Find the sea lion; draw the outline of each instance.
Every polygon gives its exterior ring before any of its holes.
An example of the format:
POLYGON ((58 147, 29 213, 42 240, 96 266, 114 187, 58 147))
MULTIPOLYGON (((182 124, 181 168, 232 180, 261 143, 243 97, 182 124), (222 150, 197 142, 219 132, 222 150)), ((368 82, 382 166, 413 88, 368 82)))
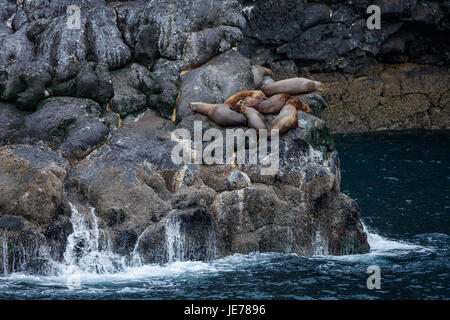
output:
POLYGON ((266 86, 261 89, 267 97, 273 96, 273 95, 281 93, 285 93, 291 95, 295 95, 304 93, 308 93, 317 90, 322 90, 322 83, 317 81, 311 80, 304 78, 291 78, 275 82, 266 86))
POLYGON ((312 109, 306 104, 298 98, 294 97, 291 97, 291 99, 289 99, 285 102, 287 103, 287 101, 292 100, 291 104, 292 103, 293 103, 297 110, 302 111, 308 113, 312 113, 312 109))
POLYGON ((263 86, 263 81, 265 76, 270 76, 272 75, 272 71, 270 69, 263 67, 259 65, 253 65, 252 68, 253 77, 254 81, 254 87, 257 89, 261 88, 262 84, 263 86))
POLYGON ((230 107, 235 107, 238 102, 242 100, 245 100, 245 105, 247 106, 251 106, 257 104, 258 104, 265 99, 266 99, 266 97, 262 91, 258 90, 250 90, 246 91, 242 91, 235 94, 228 98, 224 103, 225 104, 232 106, 230 107))
POLYGON ((291 96, 287 94, 276 94, 269 98, 254 106, 253 107, 261 113, 266 114, 274 114, 279 112, 285 105, 287 101, 292 99, 295 103, 296 109, 306 112, 311 113, 312 111, 309 106, 305 104, 299 99, 291 96))
POLYGON ((279 114, 273 121, 270 127, 270 130, 279 130, 280 135, 281 134, 291 129, 291 128, 298 127, 298 115, 296 107, 296 101, 291 99, 287 101, 286 105, 282 108, 279 114))
POLYGON ((236 111, 232 110, 230 106, 225 104, 211 104, 199 102, 192 102, 188 104, 194 112, 200 113, 208 117, 212 121, 217 124, 224 127, 231 126, 241 126, 246 124, 246 120, 245 116, 236 111))
POLYGON ((267 129, 267 127, 265 123, 264 116, 255 109, 254 108, 245 106, 245 102, 241 100, 241 101, 237 103, 235 109, 245 116, 247 120, 247 126, 254 129, 258 130, 263 129, 267 129))

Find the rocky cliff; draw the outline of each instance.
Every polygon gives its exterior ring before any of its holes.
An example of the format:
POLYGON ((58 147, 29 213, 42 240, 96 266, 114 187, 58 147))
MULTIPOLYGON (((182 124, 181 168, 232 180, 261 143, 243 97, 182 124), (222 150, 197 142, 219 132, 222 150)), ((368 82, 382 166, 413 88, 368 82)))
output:
POLYGON ((322 114, 334 131, 344 133, 416 128, 441 129, 450 127, 449 77, 450 53, 450 43, 448 35, 450 28, 450 3, 446 1, 396 0, 370 0, 358 1, 336 0, 332 1, 276 0, 254 1, 241 0, 247 24, 243 30, 244 40, 239 49, 255 63, 265 65, 273 69, 276 80, 301 75, 327 83, 327 89, 323 95, 328 105, 322 114), (366 10, 371 5, 378 5, 381 11, 381 29, 368 30, 366 21, 370 15, 366 10))
POLYGON ((353 132, 391 128, 428 127, 448 127, 448 43, 444 35, 448 30, 448 5, 444 2, 393 1, 382 3, 382 30, 369 31, 365 26, 365 3, 286 1, 189 0, 183 2, 168 0, 137 1, 31 0, 18 1, 0 0, 0 123, 0 271, 54 272, 54 262, 72 264, 90 271, 112 271, 128 265, 189 259, 208 260, 236 253, 272 251, 306 255, 363 253, 369 250, 356 203, 340 192, 339 160, 330 131, 353 132), (203 131, 213 128, 222 133, 226 132, 202 115, 192 113, 187 104, 192 101, 219 103, 237 91, 253 89, 252 63, 271 67, 276 79, 302 75, 324 81, 327 87, 322 96, 316 93, 301 96, 313 109, 315 116, 299 112, 299 127, 281 136, 279 147, 279 170, 273 175, 260 175, 261 164, 242 164, 235 161, 221 164, 174 164, 170 154, 181 142, 173 137, 174 130, 182 128, 193 134, 195 121, 202 121, 203 131), (105 251, 112 262, 101 266, 95 263, 105 251), (79 15, 67 9, 69 5, 77 6, 79 15))

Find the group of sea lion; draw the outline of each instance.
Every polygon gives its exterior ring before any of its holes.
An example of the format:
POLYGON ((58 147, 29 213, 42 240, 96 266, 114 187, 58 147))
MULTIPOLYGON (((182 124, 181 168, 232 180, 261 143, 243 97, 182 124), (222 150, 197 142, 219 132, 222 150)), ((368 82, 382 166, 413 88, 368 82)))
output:
POLYGON ((254 77, 255 87, 264 86, 259 90, 251 90, 239 92, 231 96, 223 104, 210 104, 199 102, 191 102, 189 105, 193 111, 204 115, 217 124, 224 127, 245 125, 256 130, 263 129, 267 129, 263 114, 279 114, 272 122, 269 129, 272 130, 279 130, 280 134, 298 126, 298 115, 297 110, 312 113, 310 107, 297 98, 291 95, 295 95, 323 89, 320 82, 311 80, 304 78, 292 78, 271 83, 264 85, 264 75, 271 75, 271 70, 260 66, 253 66, 252 70, 254 77))

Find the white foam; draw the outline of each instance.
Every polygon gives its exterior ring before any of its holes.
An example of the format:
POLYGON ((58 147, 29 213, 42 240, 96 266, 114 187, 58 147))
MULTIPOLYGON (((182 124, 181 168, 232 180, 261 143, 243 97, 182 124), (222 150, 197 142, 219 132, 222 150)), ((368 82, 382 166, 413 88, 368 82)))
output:
POLYGON ((383 237, 376 233, 372 232, 363 224, 363 228, 367 235, 367 239, 370 247, 369 253, 363 254, 350 255, 336 256, 327 256, 327 258, 338 260, 360 260, 371 259, 374 257, 385 257, 402 255, 407 254, 411 252, 425 252, 432 251, 432 249, 426 247, 413 244, 402 241, 391 240, 383 237))
POLYGON ((72 274, 75 272, 110 273, 121 270, 125 267, 125 258, 116 254, 111 250, 110 243, 107 234, 102 231, 103 241, 101 242, 100 230, 94 208, 89 208, 89 215, 86 219, 73 204, 69 203, 71 207, 71 221, 73 228, 73 233, 68 237, 66 249, 64 256, 64 262, 60 267, 59 272, 72 274), (92 223, 87 222, 87 218, 90 216, 92 223), (68 270, 71 266, 72 270, 68 270))
MULTIPOLYGON (((88 284, 92 284, 104 282, 113 283, 151 280, 153 278, 164 278, 177 277, 184 274, 188 274, 196 276, 200 276, 208 274, 214 273, 218 270, 211 263, 187 261, 178 261, 164 265, 151 264, 140 267, 130 267, 126 268, 122 271, 114 273, 105 273, 101 274, 93 272, 80 271, 77 275, 81 286, 88 284)), ((15 273, 8 276, 9 279, 29 282, 47 286, 66 286, 69 278, 73 275, 68 272, 64 272, 54 276, 43 276, 29 275, 21 273, 15 273)))

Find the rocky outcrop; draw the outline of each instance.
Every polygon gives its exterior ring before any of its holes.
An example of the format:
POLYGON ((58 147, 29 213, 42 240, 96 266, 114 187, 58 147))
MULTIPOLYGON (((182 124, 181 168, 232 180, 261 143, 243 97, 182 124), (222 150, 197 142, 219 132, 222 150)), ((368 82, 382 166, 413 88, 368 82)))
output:
POLYGON ((106 139, 109 133, 109 127, 100 120, 101 108, 97 103, 88 99, 81 99, 69 97, 56 97, 47 99, 40 104, 35 112, 31 113, 22 113, 11 105, 6 105, 2 110, 3 117, 8 117, 12 123, 9 123, 4 130, 3 137, 0 144, 9 143, 21 143, 44 144, 54 149, 61 150, 63 155, 70 160, 77 160, 83 158, 106 139))
MULTIPOLYGON (((260 174, 266 166, 264 162, 249 163, 232 160, 221 163, 180 163, 172 161, 172 150, 186 148, 186 142, 176 137, 175 129, 185 129, 194 137, 195 121, 201 121, 204 133, 208 128, 225 135, 225 130, 189 108, 187 103, 195 101, 218 103, 238 91, 254 89, 252 64, 261 64, 272 68, 274 80, 303 74, 320 79, 331 86, 336 82, 329 72, 341 74, 360 64, 359 47, 376 56, 377 46, 402 28, 394 23, 381 32, 364 36, 358 10, 339 3, 306 4, 302 1, 285 1, 286 7, 280 7, 276 1, 260 2, 244 7, 236 0, 145 1, 25 0, 13 5, 8 0, 0 0, 3 10, 0 15, 0 184, 3 192, 0 199, 0 272, 21 271, 39 273, 49 272, 51 261, 74 264, 87 271, 115 271, 126 265, 181 260, 208 260, 236 253, 271 251, 304 255, 364 253, 369 249, 356 202, 340 193, 339 161, 330 127, 319 115, 324 115, 335 128, 348 119, 333 115, 336 101, 341 101, 341 109, 352 104, 329 89, 324 97, 317 92, 298 96, 312 108, 314 115, 298 112, 298 127, 280 137, 278 170, 271 174, 260 174), (67 26, 74 12, 67 12, 68 4, 80 8, 80 27, 67 26), (101 252, 109 251, 114 262, 100 266, 101 252), (339 8, 331 17, 328 9, 339 8), (364 37, 355 43, 352 37, 364 37), (346 54, 346 63, 338 59, 346 54)), ((397 84, 387 71, 375 74, 393 84, 383 88, 386 97, 417 96, 421 66, 410 65, 404 72, 406 77, 418 71, 413 90, 406 89, 403 82, 397 84)), ((430 88, 423 95, 438 109, 445 96, 430 88)), ((249 154, 251 147, 242 145, 236 150, 249 154)), ((270 115, 266 117, 268 124, 274 117, 270 115)), ((438 78, 438 71, 429 71, 438 78)))
POLYGON ((235 50, 231 50, 226 53, 218 56, 202 66, 186 73, 182 75, 181 94, 177 106, 177 120, 180 121, 184 118, 195 113, 187 106, 191 102, 221 103, 236 92, 253 89, 253 79, 250 61, 235 50))
POLYGON ((43 147, 24 145, 17 145, 13 146, 0 148, 0 186, 2 191, 0 197, 0 241, 4 252, 0 257, 0 273, 8 273, 12 271, 36 272, 43 273, 50 271, 49 262, 61 260, 66 244, 66 240, 72 229, 69 219, 70 215, 69 205, 62 191, 64 178, 69 170, 69 164, 59 153, 43 147))
POLYGON ((217 165, 175 164, 171 161, 171 153, 179 142, 171 140, 171 132, 177 127, 169 121, 146 112, 137 122, 125 125, 114 133, 106 145, 92 153, 73 168, 68 176, 66 185, 68 193, 74 197, 72 201, 89 204, 96 208, 96 214, 103 223, 104 229, 108 230, 117 251, 131 256, 136 247, 143 262, 171 261, 173 247, 167 246, 167 238, 176 231, 181 259, 212 259, 235 253, 247 253, 255 251, 272 251, 310 255, 317 253, 318 246, 327 253, 334 254, 367 252, 368 247, 359 217, 358 209, 354 201, 339 193, 339 165, 331 137, 323 136, 324 121, 300 112, 302 126, 281 139, 280 168, 274 176, 262 176, 260 172, 261 164, 233 164, 217 165), (317 145, 315 150, 308 142, 313 140, 317 145), (320 238, 321 243, 316 242, 316 237, 320 238))

